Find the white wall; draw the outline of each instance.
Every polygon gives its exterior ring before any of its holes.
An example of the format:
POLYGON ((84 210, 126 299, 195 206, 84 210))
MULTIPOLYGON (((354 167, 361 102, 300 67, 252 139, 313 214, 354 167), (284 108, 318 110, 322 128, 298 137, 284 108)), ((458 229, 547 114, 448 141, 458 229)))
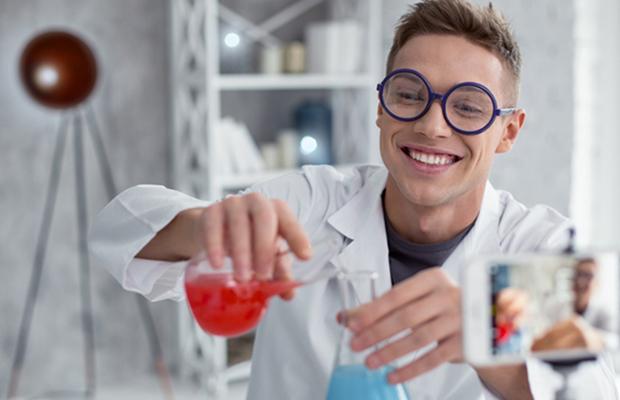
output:
POLYGON ((620 230, 618 226, 620 219, 620 159, 617 154, 620 147, 620 135, 618 131, 618 110, 620 106, 620 37, 620 3, 615 0, 601 1, 575 0, 577 15, 575 27, 576 51, 575 67, 576 71, 575 108, 575 160, 573 168, 575 182, 573 188, 571 209, 577 223, 580 234, 578 241, 584 245, 602 248, 607 247, 620 248, 620 230))

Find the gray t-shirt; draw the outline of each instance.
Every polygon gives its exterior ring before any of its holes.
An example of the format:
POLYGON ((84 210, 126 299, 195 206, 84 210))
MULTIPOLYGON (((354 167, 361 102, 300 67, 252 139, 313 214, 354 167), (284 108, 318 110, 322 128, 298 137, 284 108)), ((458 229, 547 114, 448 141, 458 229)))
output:
POLYGON ((432 267, 441 266, 471 229, 476 221, 470 225, 462 232, 453 238, 445 242, 430 244, 420 244, 411 242, 399 235, 389 221, 384 209, 385 221, 389 254, 389 261, 392 284, 392 286, 410 277, 424 269, 432 267))

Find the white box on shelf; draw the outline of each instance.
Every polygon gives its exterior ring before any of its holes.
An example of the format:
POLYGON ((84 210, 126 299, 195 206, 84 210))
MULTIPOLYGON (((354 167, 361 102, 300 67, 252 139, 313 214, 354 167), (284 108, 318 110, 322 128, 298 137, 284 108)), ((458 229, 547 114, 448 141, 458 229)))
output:
POLYGON ((298 149, 299 139, 298 134, 295 130, 287 129, 279 132, 278 136, 279 166, 281 168, 288 169, 297 167, 298 159, 298 149))
POLYGON ((329 21, 311 24, 306 28, 305 36, 307 51, 307 71, 310 73, 325 74, 347 74, 359 72, 361 67, 361 51, 363 32, 359 22, 353 20, 343 19, 345 20, 329 21))

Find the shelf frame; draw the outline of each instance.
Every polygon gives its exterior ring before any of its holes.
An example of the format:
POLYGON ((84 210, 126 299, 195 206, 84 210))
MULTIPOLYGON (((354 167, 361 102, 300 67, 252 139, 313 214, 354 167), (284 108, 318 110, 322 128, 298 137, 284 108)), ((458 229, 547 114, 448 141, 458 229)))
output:
MULTIPOLYGON (((226 190, 244 187, 294 170, 267 171, 254 174, 239 174, 228 176, 218 176, 215 149, 221 148, 218 135, 213 134, 222 115, 221 103, 223 94, 236 91, 304 90, 362 91, 369 100, 361 99, 361 104, 366 104, 364 111, 367 115, 364 140, 370 143, 366 160, 378 161, 378 134, 374 125, 377 103, 374 87, 379 80, 379 62, 382 58, 380 23, 382 12, 379 0, 358 0, 358 4, 364 4, 368 19, 364 61, 366 72, 353 75, 284 74, 278 75, 223 75, 220 70, 219 25, 221 20, 238 27, 244 34, 263 45, 281 44, 273 32, 321 3, 335 4, 344 0, 297 0, 261 23, 255 24, 222 5, 220 0, 174 0, 169 2, 171 19, 171 52, 173 59, 170 73, 173 111, 171 129, 172 167, 172 186, 198 197, 213 200, 220 199, 226 190), (187 63, 192 56, 195 63, 187 63)), ((218 400, 227 398, 227 384, 232 381, 249 378, 250 362, 227 369, 226 339, 204 334, 194 323, 185 305, 179 306, 179 343, 182 358, 181 365, 182 372, 189 376, 200 373, 206 397, 218 400)))

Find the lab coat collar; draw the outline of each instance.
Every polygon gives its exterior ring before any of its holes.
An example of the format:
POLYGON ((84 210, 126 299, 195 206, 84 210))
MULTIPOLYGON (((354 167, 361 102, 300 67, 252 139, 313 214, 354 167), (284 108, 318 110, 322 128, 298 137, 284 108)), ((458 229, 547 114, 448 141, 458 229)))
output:
MULTIPOLYGON (((378 294, 385 292, 391 287, 391 277, 389 267, 389 256, 381 197, 381 193, 385 188, 388 172, 385 168, 380 168, 370 175, 367 182, 353 198, 327 219, 328 223, 343 235, 350 239, 351 243, 338 255, 331 260, 336 267, 345 271, 355 269, 375 270, 379 276, 377 287, 378 294)), ((444 264, 444 268, 450 277, 458 281, 463 265, 470 259, 480 254, 495 254, 501 251, 498 232, 499 222, 502 214, 500 196, 491 184, 487 181, 479 215, 474 226, 444 264)))
POLYGON ((464 244, 470 253, 466 256, 472 256, 476 253, 482 253, 486 254, 493 253, 497 253, 501 252, 500 243, 499 225, 502 214, 502 206, 499 194, 493 187, 491 183, 487 181, 480 211, 474 226, 464 240, 464 244))
POLYGON ((344 272, 367 271, 373 271, 377 273, 377 279, 375 283, 375 293, 371 293, 371 288, 367 281, 355 280, 351 282, 359 301, 364 302, 387 291, 391 286, 387 241, 385 229, 381 194, 385 187, 388 171, 384 168, 380 168, 369 175, 366 182, 355 196, 328 219, 328 223, 339 232, 351 241, 338 255, 329 260, 337 269, 344 272))
MULTIPOLYGON (((373 235, 375 242, 386 235, 380 237, 376 231, 369 231, 369 224, 376 228, 380 225, 383 232, 384 228, 383 211, 381 200, 381 194, 385 188, 388 172, 385 168, 380 168, 368 177, 368 181, 352 199, 328 218, 329 224, 345 236, 354 241, 357 238, 363 235, 373 235)), ((502 210, 499 193, 494 189, 491 183, 487 181, 480 212, 474 226, 464 240, 471 249, 485 250, 485 252, 500 251, 498 228, 502 210)))
POLYGON ((352 240, 367 232, 366 225, 371 219, 379 217, 383 220, 383 215, 381 199, 381 194, 385 188, 388 174, 387 170, 383 166, 375 171, 367 178, 368 182, 364 184, 355 196, 342 207, 328 218, 328 223, 342 234, 352 240))

